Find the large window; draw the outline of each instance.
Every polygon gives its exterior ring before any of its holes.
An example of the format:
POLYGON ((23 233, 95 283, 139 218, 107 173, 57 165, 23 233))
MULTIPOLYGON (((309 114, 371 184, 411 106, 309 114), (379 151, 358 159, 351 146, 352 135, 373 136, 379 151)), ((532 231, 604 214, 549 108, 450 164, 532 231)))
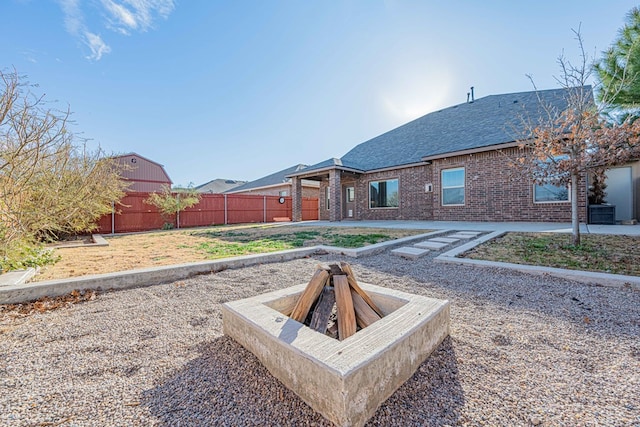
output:
POLYGON ((392 179, 394 180, 374 181, 370 182, 370 187, 369 191, 370 195, 370 208, 395 208, 399 206, 398 201, 399 201, 398 194, 398 179, 392 179))
MULTIPOLYGON (((569 201, 569 192, 567 186, 559 186, 548 183, 542 184, 534 184, 534 203, 565 202, 569 201)), ((552 163, 557 164, 569 159, 567 155, 561 155, 543 161, 539 161, 537 165, 540 170, 539 173, 543 176, 552 176, 552 178, 557 178, 561 177, 560 172, 549 171, 548 168, 552 166, 552 163)), ((541 181, 543 182, 547 181, 546 179, 541 181)))
POLYGON ((456 168, 454 169, 441 170, 442 184, 442 205, 464 205, 465 201, 465 168, 456 168))
POLYGON ((553 202, 565 202, 569 201, 569 192, 567 186, 557 186, 550 184, 545 184, 543 185, 534 185, 534 202, 538 203, 553 202))

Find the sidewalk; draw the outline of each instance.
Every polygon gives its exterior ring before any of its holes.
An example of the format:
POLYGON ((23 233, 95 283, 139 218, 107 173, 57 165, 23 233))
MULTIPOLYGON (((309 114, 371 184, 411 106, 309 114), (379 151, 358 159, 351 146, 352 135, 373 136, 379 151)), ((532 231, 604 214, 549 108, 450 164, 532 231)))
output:
MULTIPOLYGON (((453 230, 488 231, 499 231, 506 232, 510 231, 531 232, 550 232, 571 233, 572 228, 570 223, 523 222, 475 222, 453 221, 425 221, 391 220, 389 221, 342 221, 338 222, 322 221, 309 221, 293 223, 287 223, 288 225, 303 226, 361 227, 416 229, 440 230, 449 229, 453 230)), ((598 225, 581 223, 580 228, 581 233, 588 234, 611 234, 640 236, 640 225, 598 225)))

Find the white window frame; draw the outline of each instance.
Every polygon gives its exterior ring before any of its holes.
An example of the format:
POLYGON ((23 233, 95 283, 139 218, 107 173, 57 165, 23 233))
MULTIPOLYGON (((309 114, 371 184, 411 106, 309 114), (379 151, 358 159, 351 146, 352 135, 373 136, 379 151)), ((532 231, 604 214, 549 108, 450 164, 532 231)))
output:
POLYGON ((399 209, 400 199, 400 180, 397 178, 390 178, 387 179, 372 180, 368 182, 368 203, 369 209, 399 209), (371 183, 389 182, 390 181, 396 181, 397 183, 398 202, 398 206, 373 207, 371 205, 371 183))
POLYGON ((325 200, 326 210, 330 210, 330 188, 328 185, 325 189, 325 200))
POLYGON ((466 171, 464 166, 462 167, 450 168, 446 169, 442 169, 440 178, 441 180, 441 205, 446 207, 455 206, 465 206, 466 202, 466 171), (463 188, 463 204, 444 204, 444 194, 445 190, 450 189, 463 188), (449 186, 445 187, 444 182, 444 176, 445 172, 451 172, 458 171, 463 170, 463 184, 460 186, 449 186))

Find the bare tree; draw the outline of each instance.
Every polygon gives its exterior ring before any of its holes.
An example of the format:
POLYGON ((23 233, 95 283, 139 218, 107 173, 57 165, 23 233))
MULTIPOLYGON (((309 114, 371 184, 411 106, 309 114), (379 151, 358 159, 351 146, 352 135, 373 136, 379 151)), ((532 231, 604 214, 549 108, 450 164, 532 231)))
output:
POLYGON ((111 201, 121 200, 126 183, 120 179, 121 168, 99 149, 87 150, 86 141, 76 143, 77 137, 69 130, 70 110, 60 111, 48 107, 43 97, 35 96, 20 76, 15 72, 0 72, 2 86, 0 98, 0 261, 10 259, 12 253, 21 253, 20 247, 37 245, 39 241, 55 239, 62 235, 86 232, 95 228, 100 217, 111 210, 111 201))
POLYGON ((168 223, 171 227, 173 225, 167 221, 172 221, 173 215, 176 215, 176 222, 177 228, 180 228, 180 212, 199 203, 201 195, 194 189, 192 183, 186 188, 181 188, 174 191, 167 185, 163 185, 160 191, 151 193, 148 198, 143 201, 147 204, 152 205, 158 208, 165 222, 165 227, 168 223))
POLYGON ((640 155, 640 145, 638 139, 640 124, 629 120, 619 123, 607 123, 601 114, 607 100, 598 105, 594 102, 592 89, 588 84, 594 64, 585 52, 582 38, 579 30, 574 32, 580 48, 580 61, 577 65, 572 63, 562 55, 557 59, 562 73, 556 80, 566 91, 563 108, 547 103, 539 96, 540 108, 540 116, 524 118, 524 132, 520 142, 521 154, 516 163, 525 174, 532 176, 535 183, 542 185, 568 186, 570 193, 573 244, 577 246, 580 242, 578 195, 579 184, 589 171, 597 170, 602 171, 609 167, 620 164, 640 155))

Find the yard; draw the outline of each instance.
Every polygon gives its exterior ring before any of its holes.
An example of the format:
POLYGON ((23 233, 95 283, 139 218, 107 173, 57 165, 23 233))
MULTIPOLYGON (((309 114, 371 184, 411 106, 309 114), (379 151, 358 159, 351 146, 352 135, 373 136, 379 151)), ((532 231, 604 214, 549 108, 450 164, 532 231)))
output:
POLYGON ((128 270, 133 269, 193 262, 250 254, 264 253, 322 244, 327 245, 352 248, 413 235, 425 233, 430 230, 415 230, 348 227, 301 227, 289 225, 259 225, 222 226, 203 228, 152 232, 106 237, 109 243, 108 247, 97 247, 87 246, 71 248, 57 246, 54 250, 62 259, 52 266, 44 267, 35 279, 39 281, 128 270))
MULTIPOLYGON (((16 309, 0 310, 0 425, 23 426, 135 426, 206 425, 235 426, 264 425, 297 426, 301 425, 330 426, 326 421, 270 375, 254 356, 222 333, 221 303, 299 284, 309 279, 317 264, 341 260, 338 255, 323 255, 298 260, 233 269, 155 286, 94 294, 87 302, 62 305, 59 310, 26 312, 16 309)), ((635 290, 597 287, 548 276, 536 276, 500 269, 483 269, 432 262, 433 253, 416 262, 384 253, 349 261, 360 281, 451 301, 451 335, 378 410, 367 426, 517 425, 628 426, 640 423, 639 393, 640 331, 640 293, 635 290)))
POLYGON ((522 233, 510 232, 498 238, 479 246, 464 254, 464 257, 493 261, 544 266, 627 275, 640 276, 640 236, 586 234, 581 236, 581 245, 577 247, 572 246, 569 234, 553 233, 522 233))

